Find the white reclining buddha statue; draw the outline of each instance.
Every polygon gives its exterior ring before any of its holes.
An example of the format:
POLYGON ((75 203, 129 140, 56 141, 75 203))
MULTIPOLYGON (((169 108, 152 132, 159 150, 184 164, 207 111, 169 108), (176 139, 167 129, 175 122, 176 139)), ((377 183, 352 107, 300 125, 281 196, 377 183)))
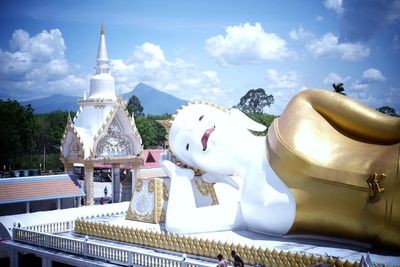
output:
MULTIPOLYGON (((226 183, 237 189, 239 196, 214 206, 196 207, 190 183, 195 174, 192 169, 179 166, 165 158, 161 164, 171 179, 170 195, 166 218, 166 229, 172 232, 187 233, 238 229, 242 228, 273 235, 309 235, 326 236, 354 240, 392 249, 400 249, 400 118, 388 116, 371 109, 348 97, 335 93, 322 90, 305 90, 293 98, 281 116, 273 121, 266 136, 256 136, 250 131, 264 131, 265 127, 252 120, 237 109, 225 110, 212 104, 202 103, 189 104, 178 111, 171 122, 168 139, 172 155, 183 163, 204 172, 203 177, 206 181, 226 183), (242 177, 243 183, 238 183, 231 178, 232 174, 242 177)), ((233 191, 226 190, 227 197, 233 191)))

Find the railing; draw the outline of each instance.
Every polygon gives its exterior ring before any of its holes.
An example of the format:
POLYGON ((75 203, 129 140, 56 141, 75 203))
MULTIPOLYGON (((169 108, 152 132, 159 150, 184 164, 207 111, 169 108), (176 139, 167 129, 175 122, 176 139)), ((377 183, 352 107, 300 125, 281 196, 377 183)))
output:
POLYGON ((144 249, 132 247, 128 248, 122 248, 105 244, 100 244, 90 240, 84 239, 84 240, 76 238, 63 236, 58 236, 47 233, 40 232, 36 232, 32 230, 20 228, 13 228, 13 240, 43 247, 81 255, 82 256, 100 259, 127 266, 133 266, 135 265, 151 267, 196 267, 215 266, 216 263, 207 263, 192 259, 183 259, 182 257, 159 253, 154 251, 145 251, 144 249))
POLYGON ((69 220, 71 221, 58 222, 46 224, 35 225, 23 227, 23 229, 32 230, 30 231, 46 233, 61 232, 69 231, 73 230, 75 226, 75 221, 73 220, 69 220))

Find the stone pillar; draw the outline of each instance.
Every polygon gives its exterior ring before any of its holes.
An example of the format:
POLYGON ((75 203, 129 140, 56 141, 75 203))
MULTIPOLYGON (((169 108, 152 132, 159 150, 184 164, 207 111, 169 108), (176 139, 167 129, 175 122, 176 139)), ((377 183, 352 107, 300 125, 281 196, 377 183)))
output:
POLYGON ((120 171, 119 164, 112 164, 112 199, 113 203, 117 203, 121 202, 121 192, 120 175, 120 171))
POLYGON ((85 162, 84 167, 85 172, 84 181, 84 190, 86 194, 86 205, 89 206, 93 205, 94 203, 94 186, 93 173, 93 169, 94 165, 93 164, 89 162, 85 162))
POLYGON ((42 267, 51 267, 52 265, 52 260, 50 258, 43 256, 42 258, 41 256, 42 263, 42 267))
POLYGON ((18 250, 14 249, 11 250, 10 261, 10 266, 17 266, 21 265, 19 263, 19 254, 18 250))
POLYGON ((56 203, 57 207, 57 210, 60 210, 61 208, 61 199, 59 198, 57 198, 57 205, 56 203))
POLYGON ((132 197, 134 193, 135 192, 136 184, 137 181, 140 177, 140 159, 136 159, 133 161, 132 168, 132 197))
POLYGON ((27 201, 26 204, 26 213, 30 213, 30 201, 27 201))

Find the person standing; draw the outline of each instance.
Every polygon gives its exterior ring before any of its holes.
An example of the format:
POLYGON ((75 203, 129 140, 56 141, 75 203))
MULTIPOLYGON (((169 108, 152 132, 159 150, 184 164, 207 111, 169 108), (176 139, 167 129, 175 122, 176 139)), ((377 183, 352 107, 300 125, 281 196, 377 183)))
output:
POLYGON ((219 267, 228 267, 227 261, 223 258, 222 254, 218 254, 217 258, 219 261, 218 265, 216 266, 219 267))
POLYGON ((233 263, 234 267, 244 267, 244 263, 240 256, 237 254, 235 250, 233 250, 231 251, 231 255, 233 258, 233 263))
POLYGON ((104 192, 105 197, 107 197, 108 191, 107 185, 106 187, 105 185, 104 192))

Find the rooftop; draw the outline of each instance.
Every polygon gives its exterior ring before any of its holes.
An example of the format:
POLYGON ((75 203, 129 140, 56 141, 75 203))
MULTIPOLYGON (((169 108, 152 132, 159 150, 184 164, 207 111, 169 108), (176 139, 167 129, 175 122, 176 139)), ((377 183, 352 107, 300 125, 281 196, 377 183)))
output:
POLYGON ((49 199, 56 198, 76 197, 85 195, 76 178, 67 174, 60 175, 38 176, 19 178, 14 178, 0 179, 0 204, 5 204, 10 203, 49 199))
POLYGON ((142 167, 141 165, 141 169, 148 169, 161 168, 160 163, 160 157, 161 155, 164 151, 164 149, 145 149, 147 150, 143 150, 144 161, 142 167))

